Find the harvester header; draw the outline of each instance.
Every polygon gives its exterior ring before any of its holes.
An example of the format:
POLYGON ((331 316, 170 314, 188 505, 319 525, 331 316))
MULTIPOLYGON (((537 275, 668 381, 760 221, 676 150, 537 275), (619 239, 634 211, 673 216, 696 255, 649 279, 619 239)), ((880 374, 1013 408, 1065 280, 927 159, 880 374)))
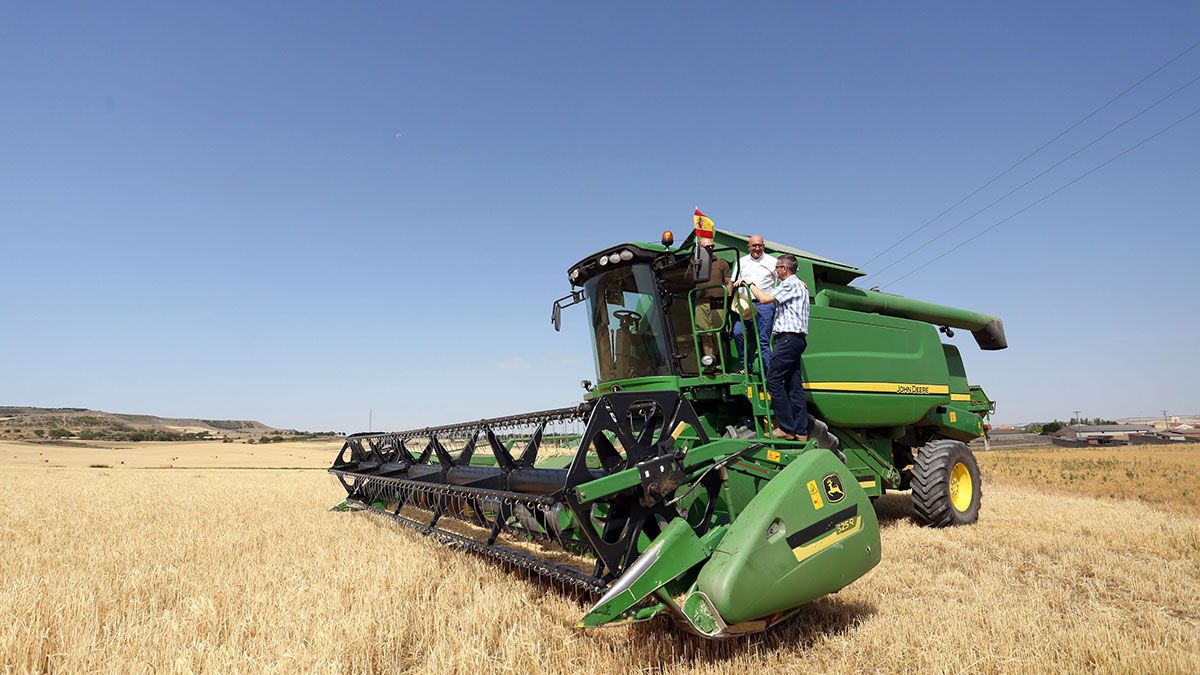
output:
MULTIPOLYGON (((760 354, 734 354, 730 297, 714 301, 709 273, 715 255, 735 268, 748 249, 745 235, 717 231, 714 250, 697 247, 690 236, 677 249, 668 231, 658 243, 623 243, 589 254, 566 270, 571 292, 553 303, 552 321, 558 329, 565 308, 585 303, 596 373, 580 404, 562 408, 400 432, 351 435, 330 469, 348 493, 341 507, 373 512, 450 545, 493 558, 596 597, 578 626, 588 628, 665 616, 706 637, 724 637, 764 630, 790 617, 806 603, 852 583, 881 560, 880 532, 871 501, 888 490, 910 490, 918 521, 933 526, 970 524, 978 517, 981 494, 978 468, 966 442, 981 436, 994 405, 979 386, 969 385, 958 349, 940 340, 955 328, 970 330, 983 350, 1005 348, 1003 325, 997 317, 852 287, 861 270, 770 241, 768 252, 798 256, 797 276, 811 289, 809 344, 803 363, 810 419, 807 442, 772 438, 774 423, 760 354), (724 318, 717 327, 695 325, 698 302, 711 302, 724 318), (719 346, 714 353, 703 353, 701 340, 719 346)), ((750 311, 747 332, 758 328, 750 311)))

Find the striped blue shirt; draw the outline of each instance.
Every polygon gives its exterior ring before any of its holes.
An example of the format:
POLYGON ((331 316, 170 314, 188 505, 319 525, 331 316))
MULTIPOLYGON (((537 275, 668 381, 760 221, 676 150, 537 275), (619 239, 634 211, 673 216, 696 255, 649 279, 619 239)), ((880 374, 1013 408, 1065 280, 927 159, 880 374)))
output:
POLYGON ((809 317, 809 294, 806 284, 796 276, 792 275, 775 287, 771 292, 777 303, 772 332, 776 333, 787 332, 807 334, 809 317))

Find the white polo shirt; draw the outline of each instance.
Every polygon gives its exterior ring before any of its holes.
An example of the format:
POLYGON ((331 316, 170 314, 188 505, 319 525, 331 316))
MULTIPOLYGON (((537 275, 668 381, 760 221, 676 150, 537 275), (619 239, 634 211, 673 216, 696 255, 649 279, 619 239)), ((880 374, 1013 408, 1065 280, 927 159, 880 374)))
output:
POLYGON ((738 275, 734 281, 746 280, 754 284, 761 290, 770 293, 776 282, 775 267, 777 263, 776 258, 764 252, 757 260, 748 254, 743 256, 739 259, 739 268, 738 275))

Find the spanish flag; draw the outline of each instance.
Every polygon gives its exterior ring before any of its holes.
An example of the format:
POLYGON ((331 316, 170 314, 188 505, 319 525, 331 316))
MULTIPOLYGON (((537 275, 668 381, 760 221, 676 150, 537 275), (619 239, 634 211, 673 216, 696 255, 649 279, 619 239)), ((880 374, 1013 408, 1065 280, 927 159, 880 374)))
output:
POLYGON ((715 231, 714 222, 697 208, 694 213, 695 233, 696 238, 713 238, 715 231))

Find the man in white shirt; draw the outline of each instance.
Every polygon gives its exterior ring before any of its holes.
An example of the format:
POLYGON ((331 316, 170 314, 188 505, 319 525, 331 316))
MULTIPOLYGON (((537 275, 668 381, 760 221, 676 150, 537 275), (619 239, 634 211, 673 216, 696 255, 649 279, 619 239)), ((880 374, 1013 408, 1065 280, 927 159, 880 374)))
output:
MULTIPOLYGON (((777 262, 776 258, 765 253, 765 242, 761 235, 752 235, 749 240, 749 254, 741 257, 738 264, 738 273, 734 281, 734 286, 743 281, 754 284, 758 289, 769 292, 774 288, 777 278, 775 269, 777 262)), ((757 342, 762 355, 763 373, 769 372, 769 363, 771 355, 770 342, 776 305, 772 302, 763 303, 754 298, 758 333, 757 342)), ((753 356, 753 342, 751 342, 748 353, 744 334, 750 331, 745 320, 740 320, 733 326, 733 338, 741 361, 749 373, 754 363, 753 356)))

